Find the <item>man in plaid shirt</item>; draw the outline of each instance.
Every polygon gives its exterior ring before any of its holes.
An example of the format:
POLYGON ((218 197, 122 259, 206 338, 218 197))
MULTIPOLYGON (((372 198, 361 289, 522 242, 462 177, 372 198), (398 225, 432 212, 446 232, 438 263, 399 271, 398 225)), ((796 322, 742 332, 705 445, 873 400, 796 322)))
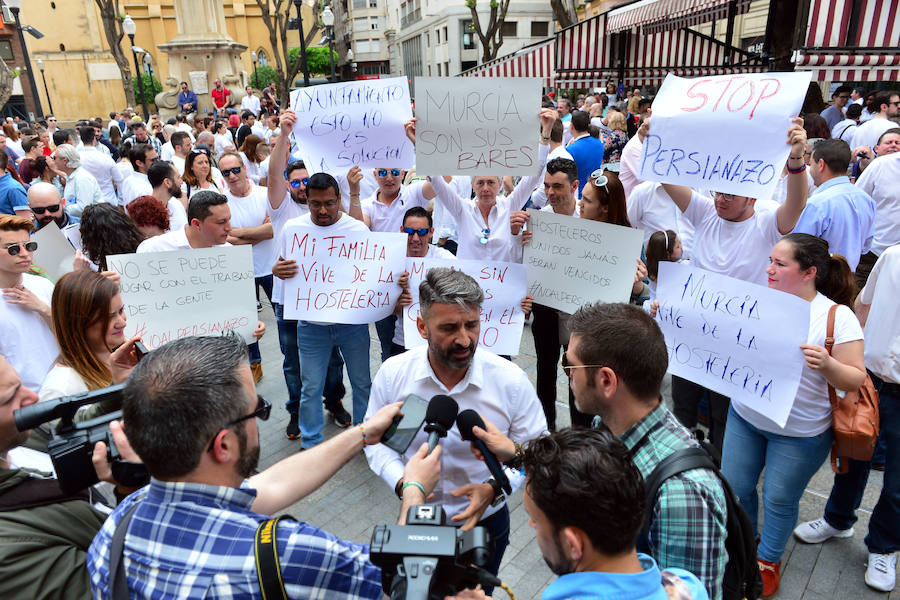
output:
MULTIPOLYGON (((238 336, 184 338, 165 345, 140 360, 126 386, 123 399, 124 423, 129 440, 152 476, 150 485, 126 498, 108 519, 89 548, 87 563, 94 598, 111 598, 110 545, 118 524, 126 513, 136 506, 127 529, 121 561, 131 598, 262 598, 254 555, 254 536, 259 525, 316 489, 367 444, 376 444, 399 411, 400 402, 384 407, 363 424, 347 430, 315 448, 294 455, 251 477, 259 458, 257 418, 267 419, 272 406, 256 394, 245 344, 238 336)), ((370 562, 368 546, 345 542, 307 523, 286 520, 278 524, 275 541, 287 598, 381 599, 381 571, 370 562)), ((409 507, 426 502, 424 492, 431 492, 440 475, 439 448, 426 457, 424 444, 415 458, 406 465, 405 480, 419 482, 404 489, 401 523, 409 507)))

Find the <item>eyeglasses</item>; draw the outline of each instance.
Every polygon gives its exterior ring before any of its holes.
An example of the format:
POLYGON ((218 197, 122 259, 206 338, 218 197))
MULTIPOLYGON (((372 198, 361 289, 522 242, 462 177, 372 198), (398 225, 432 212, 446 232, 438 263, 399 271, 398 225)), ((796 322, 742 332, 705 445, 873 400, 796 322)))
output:
POLYGON ((44 207, 31 207, 32 212, 37 215, 45 214, 43 213, 47 212, 54 213, 60 209, 61 204, 55 204, 57 205, 52 205, 44 207))
POLYGON ((716 197, 720 196, 723 200, 727 202, 731 202, 735 200, 736 196, 732 194, 728 194, 721 192, 713 192, 714 197, 716 197))
POLYGON ((419 229, 407 227, 402 227, 401 231, 402 231, 410 236, 417 235, 420 237, 425 237, 430 232, 430 228, 423 228, 419 229))
POLYGON ((590 179, 597 188, 603 188, 608 194, 609 192, 607 185, 608 181, 608 177, 605 176, 602 169, 598 169, 593 171, 589 177, 590 179))
POLYGON ((158 156, 156 157, 152 157, 154 158, 149 159, 151 163, 155 163, 159 161, 160 159, 158 156))
MULTIPOLYGON (((219 430, 227 429, 240 423, 254 418, 258 418, 264 421, 268 420, 271 413, 272 405, 261 396, 257 395, 257 405, 255 410, 249 414, 232 421, 228 423, 219 430)), ((209 446, 206 452, 211 452, 213 448, 215 440, 215 436, 209 446)))
POLYGON ((293 179, 289 181, 289 185, 293 188, 296 189, 301 186, 307 186, 309 181, 309 177, 301 179, 293 179))
POLYGON ((567 376, 571 376, 573 369, 582 368, 601 368, 606 365, 572 365, 568 364, 567 353, 563 352, 560 363, 562 368, 564 372, 567 376))
POLYGON ((491 232, 489 228, 484 228, 481 232, 481 237, 479 240, 480 244, 485 245, 488 243, 488 238, 491 232))
POLYGON ((222 169, 221 171, 223 175, 224 176, 228 176, 230 174, 237 176, 241 172, 243 167, 242 166, 238 166, 230 169, 222 169))
POLYGON ((385 177, 389 174, 394 177, 399 177, 403 171, 400 169, 378 169, 376 174, 380 177, 385 177))
POLYGON ((23 249, 28 252, 34 252, 39 247, 36 241, 29 241, 25 242, 15 242, 6 244, 5 247, 10 256, 17 256, 21 251, 23 249))

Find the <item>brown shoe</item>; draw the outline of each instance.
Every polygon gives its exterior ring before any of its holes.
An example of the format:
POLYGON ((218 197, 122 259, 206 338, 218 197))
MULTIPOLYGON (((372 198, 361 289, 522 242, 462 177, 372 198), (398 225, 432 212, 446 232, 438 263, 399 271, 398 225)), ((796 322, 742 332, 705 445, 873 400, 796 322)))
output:
POLYGON ((762 597, 767 598, 772 596, 777 592, 780 581, 780 568, 781 562, 774 563, 760 559, 757 559, 758 565, 763 583, 762 597))
POLYGON ((259 382, 263 376, 263 371, 261 363, 253 363, 249 366, 251 367, 251 371, 253 375, 255 384, 259 382))

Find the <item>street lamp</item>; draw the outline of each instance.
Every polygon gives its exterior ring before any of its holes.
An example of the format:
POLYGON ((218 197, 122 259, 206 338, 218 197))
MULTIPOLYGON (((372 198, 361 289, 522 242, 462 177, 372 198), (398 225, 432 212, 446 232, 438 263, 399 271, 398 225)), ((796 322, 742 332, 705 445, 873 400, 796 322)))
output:
POLYGON ((259 88, 258 84, 257 65, 257 54, 254 50, 251 53, 251 58, 253 65, 253 87, 257 89, 259 88))
MULTIPOLYGON (((310 83, 309 73, 306 55, 306 43, 303 28, 301 9, 304 0, 292 0, 297 11, 297 15, 296 22, 289 24, 289 29, 297 28, 299 30, 300 52, 301 67, 303 72, 304 80, 304 87, 308 87, 310 83)), ((313 7, 317 0, 307 0, 308 6, 313 7)), ((293 82, 285 82, 289 89, 293 82)))
POLYGON ((124 33, 129 37, 133 54, 135 69, 135 73, 138 78, 139 89, 140 93, 140 98, 143 110, 144 122, 149 121, 149 114, 145 97, 142 76, 142 71, 139 64, 137 53, 137 49, 134 43, 134 38, 136 33, 137 27, 135 23, 127 13, 122 24, 124 33))
POLYGON ((155 98, 155 88, 153 84, 154 79, 153 74, 152 63, 152 59, 151 55, 147 52, 145 52, 143 58, 143 62, 145 66, 150 77, 150 90, 149 90, 151 98, 155 98))
POLYGON ((20 43, 29 74, 29 78, 31 90, 34 100, 35 111, 40 118, 44 116, 39 97, 35 79, 23 33, 19 16, 22 3, 22 0, 6 0, 6 4, 13 15, 20 43))
POLYGON ((333 83, 335 79, 335 65, 333 53, 334 23, 335 17, 329 5, 326 5, 322 13, 321 17, 323 25, 326 27, 328 37, 329 55, 331 71, 330 81, 333 83))
POLYGON ((37 60, 38 67, 41 73, 44 89, 45 87, 45 94, 47 98, 49 109, 51 114, 54 112, 52 106, 52 101, 50 97, 48 87, 46 81, 44 70, 44 62, 40 59, 37 60))

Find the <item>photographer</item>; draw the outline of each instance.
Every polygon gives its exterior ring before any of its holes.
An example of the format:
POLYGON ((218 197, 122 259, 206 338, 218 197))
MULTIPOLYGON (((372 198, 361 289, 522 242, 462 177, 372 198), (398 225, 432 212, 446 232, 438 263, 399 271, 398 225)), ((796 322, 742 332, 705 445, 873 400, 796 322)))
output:
MULTIPOLYGON (((260 450, 256 418, 267 419, 272 406, 257 395, 244 342, 236 336, 184 338, 167 344, 144 357, 131 374, 123 394, 123 415, 130 441, 152 477, 150 485, 123 501, 99 532, 89 550, 88 568, 95 598, 111 598, 115 579, 110 572, 111 559, 118 561, 130 594, 141 597, 178 597, 231 598, 237 595, 258 597, 261 577, 273 571, 257 570, 255 556, 257 532, 272 524, 266 515, 279 512, 314 491, 366 445, 376 444, 399 412, 400 402, 385 407, 364 422, 309 450, 294 455, 251 477, 256 469, 260 450), (120 523, 124 523, 122 554, 113 557, 110 549, 120 523)), ((286 597, 381 598, 381 571, 369 562, 368 546, 343 541, 306 523, 284 519, 267 538, 273 541, 286 597)), ((424 445, 406 467, 404 476, 421 484, 404 489, 402 516, 413 505, 422 503, 439 478, 440 457, 436 451, 426 458, 424 445)))
MULTIPOLYGON (((0 597, 41 599, 90 598, 89 576, 85 566, 88 547, 108 515, 92 506, 88 490, 72 495, 63 494, 56 480, 29 469, 20 468, 9 452, 25 443, 30 431, 17 431, 13 416, 14 410, 36 403, 38 396, 23 385, 17 373, 6 359, 0 356, 0 597)), ((109 467, 105 460, 106 448, 99 444, 94 453, 94 463, 100 479, 112 482, 109 467)), ((135 458, 118 423, 113 422, 110 426, 121 454, 127 458, 135 458)))

